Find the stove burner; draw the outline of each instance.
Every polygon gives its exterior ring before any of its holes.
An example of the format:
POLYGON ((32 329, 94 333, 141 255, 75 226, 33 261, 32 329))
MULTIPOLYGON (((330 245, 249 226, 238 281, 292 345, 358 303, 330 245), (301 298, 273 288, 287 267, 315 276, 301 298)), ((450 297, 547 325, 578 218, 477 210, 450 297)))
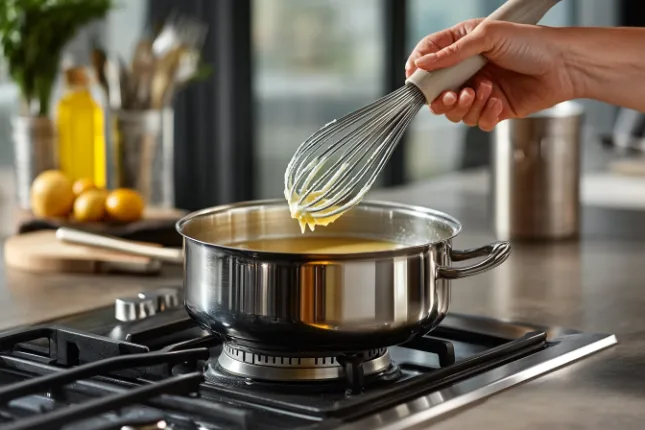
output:
MULTIPOLYGON (((292 356, 272 355, 245 350, 225 343, 217 361, 222 369, 233 375, 255 379, 278 381, 305 381, 343 379, 348 377, 345 370, 346 365, 340 363, 335 356, 292 356)), ((391 360, 387 348, 379 348, 351 355, 361 361, 362 373, 367 376, 382 372, 390 366, 391 360)))

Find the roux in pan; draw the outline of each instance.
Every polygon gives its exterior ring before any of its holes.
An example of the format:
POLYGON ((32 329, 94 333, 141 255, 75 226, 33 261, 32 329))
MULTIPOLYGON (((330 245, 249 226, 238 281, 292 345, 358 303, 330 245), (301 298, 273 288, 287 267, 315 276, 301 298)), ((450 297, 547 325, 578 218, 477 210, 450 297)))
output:
POLYGON ((359 238, 343 237, 291 237, 289 238, 269 239, 255 240, 236 243, 232 245, 238 248, 265 252, 288 253, 311 254, 334 254, 365 253, 399 249, 406 246, 395 242, 359 238))

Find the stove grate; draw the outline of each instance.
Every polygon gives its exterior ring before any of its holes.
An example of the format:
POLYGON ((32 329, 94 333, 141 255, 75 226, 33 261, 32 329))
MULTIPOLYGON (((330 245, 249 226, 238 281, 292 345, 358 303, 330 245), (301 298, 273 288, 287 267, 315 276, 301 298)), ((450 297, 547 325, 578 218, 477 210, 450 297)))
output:
POLYGON ((127 354, 144 353, 149 351, 148 347, 128 342, 116 340, 93 334, 60 327, 41 327, 20 329, 0 334, 0 351, 11 351, 17 349, 31 349, 25 343, 47 338, 49 347, 47 353, 50 359, 57 364, 64 366, 78 365, 83 363, 94 362, 127 354))
POLYGON ((331 423, 349 422, 436 391, 550 346, 544 332, 514 332, 502 339, 499 332, 476 331, 458 324, 440 326, 427 335, 388 349, 394 363, 375 375, 361 374, 360 359, 333 354, 349 375, 345 380, 296 382, 266 381, 232 376, 217 367, 213 378, 203 383, 205 360, 212 364, 222 349, 222 338, 206 334, 181 312, 147 320, 114 325, 95 317, 78 318, 80 326, 42 326, 0 334, 0 375, 5 386, 0 386, 0 429, 58 429, 64 426, 72 430, 105 430, 136 423, 137 416, 127 412, 148 410, 153 418, 166 420, 177 429, 250 429, 261 421, 263 429, 298 428, 303 425, 311 425, 317 429, 331 423), (84 331, 89 323, 99 327, 99 332, 84 331), (110 416, 111 424, 118 427, 104 427, 105 416, 110 416))
MULTIPOLYGON (((104 419, 100 419, 100 415, 109 412, 116 412, 117 421, 112 420, 107 428, 118 429, 126 425, 135 426, 140 419, 123 412, 122 408, 127 407, 141 408, 145 405, 155 408, 153 417, 169 420, 168 414, 173 415, 170 421, 179 419, 177 413, 191 418, 191 424, 181 428, 198 428, 192 423, 192 419, 223 423, 218 428, 246 430, 252 428, 252 413, 247 409, 238 409, 219 403, 188 395, 197 392, 203 379, 203 372, 193 372, 141 385, 140 381, 127 383, 123 381, 107 377, 79 380, 69 385, 60 384, 50 389, 52 402, 60 400, 66 404, 72 394, 71 390, 78 395, 84 394, 94 399, 82 403, 64 407, 51 412, 44 410, 34 411, 26 416, 21 410, 19 402, 15 400, 6 404, 0 403, 0 426, 1 430, 36 429, 41 430, 58 429, 71 423, 78 423, 78 429, 89 430, 103 430, 104 419), (99 423, 93 425, 85 424, 83 420, 92 417, 99 423), (33 417, 34 412, 41 412, 33 417)), ((54 376, 66 373, 70 370, 48 364, 40 363, 18 357, 2 355, 0 359, 1 368, 5 371, 10 371, 20 375, 54 376)))
MULTIPOLYGON (((306 415, 322 417, 337 417, 348 420, 391 407, 424 394, 435 391, 443 387, 543 349, 548 346, 545 332, 531 332, 519 338, 501 344, 469 357, 443 368, 429 369, 421 374, 404 375, 388 383, 377 383, 372 390, 368 385, 360 395, 350 392, 341 392, 337 394, 302 396, 314 384, 267 384, 260 381, 230 383, 230 379, 222 378, 219 382, 209 379, 205 387, 209 393, 260 405, 269 408, 276 408, 306 415)), ((487 343, 498 342, 495 340, 487 339, 487 343)), ((437 345, 433 342, 426 345, 437 345)))
POLYGON ((169 378, 165 380, 126 390, 120 393, 112 394, 86 401, 80 404, 58 409, 53 411, 28 417, 4 425, 2 430, 59 429, 73 421, 77 421, 121 408, 136 403, 140 403, 163 394, 185 395, 196 392, 203 379, 203 375, 200 371, 169 378))
POLYGON ((449 341, 429 336, 425 336, 416 338, 404 345, 409 348, 423 351, 436 354, 438 358, 440 367, 443 368, 452 365, 456 362, 456 357, 453 343, 449 341))
POLYGON ((6 403, 17 398, 50 390, 54 390, 64 385, 83 379, 87 379, 119 370, 128 369, 143 366, 171 365, 181 363, 194 363, 192 367, 197 367, 197 361, 208 359, 209 353, 206 348, 172 352, 152 352, 141 354, 134 354, 102 360, 97 362, 84 364, 56 374, 44 375, 6 386, 0 387, 0 403, 6 403))

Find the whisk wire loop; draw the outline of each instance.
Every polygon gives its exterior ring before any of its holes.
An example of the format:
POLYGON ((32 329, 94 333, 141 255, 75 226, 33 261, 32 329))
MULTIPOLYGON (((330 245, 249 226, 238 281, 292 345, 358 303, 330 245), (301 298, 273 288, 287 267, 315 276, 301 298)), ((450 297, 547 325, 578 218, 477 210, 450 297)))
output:
POLYGON ((305 212, 313 219, 330 217, 340 214, 359 202, 371 187, 393 153, 407 127, 426 100, 422 92, 415 85, 406 85, 366 106, 329 123, 305 140, 296 151, 285 172, 285 197, 298 211, 305 212))

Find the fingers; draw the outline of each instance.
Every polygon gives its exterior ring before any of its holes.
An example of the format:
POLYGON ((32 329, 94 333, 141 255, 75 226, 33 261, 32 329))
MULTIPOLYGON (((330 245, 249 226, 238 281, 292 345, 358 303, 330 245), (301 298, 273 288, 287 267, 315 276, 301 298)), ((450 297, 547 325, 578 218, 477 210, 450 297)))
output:
POLYGON ((428 54, 437 52, 443 48, 452 44, 455 40, 452 27, 436 33, 430 34, 419 41, 413 50, 408 59, 405 66, 406 78, 410 76, 417 68, 415 62, 420 58, 428 54))
POLYGON ((452 91, 446 91, 439 96, 436 100, 431 103, 430 108, 432 112, 438 115, 444 114, 448 111, 453 108, 458 99, 458 95, 452 91))
POLYGON ((416 60, 414 64, 419 68, 429 71, 453 66, 468 58, 484 53, 491 49, 491 38, 486 36, 485 31, 479 28, 457 40, 453 43, 443 47, 439 50, 434 52, 430 51, 416 60))
POLYGON ((465 88, 460 91, 458 100, 454 107, 450 110, 446 112, 445 116, 451 121, 456 123, 462 121, 464 117, 468 112, 470 110, 475 99, 475 91, 471 88, 465 88))
POLYGON ((479 120, 478 124, 481 130, 488 132, 493 130, 494 127, 499 123, 501 114, 503 109, 503 104, 501 100, 494 97, 489 99, 479 120))
POLYGON ((470 126, 476 126, 478 123, 481 115, 492 93, 492 83, 487 80, 483 80, 478 83, 475 92, 475 99, 469 111, 464 115, 463 120, 464 123, 470 126))
POLYGON ((503 104, 501 100, 495 97, 491 97, 493 86, 491 82, 487 80, 482 80, 476 84, 477 91, 471 88, 464 88, 458 93, 451 91, 447 91, 440 95, 430 106, 431 111, 435 114, 439 115, 444 114, 451 121, 457 123, 462 121, 469 126, 478 126, 484 131, 491 131, 500 120, 500 116, 503 109, 503 104))

